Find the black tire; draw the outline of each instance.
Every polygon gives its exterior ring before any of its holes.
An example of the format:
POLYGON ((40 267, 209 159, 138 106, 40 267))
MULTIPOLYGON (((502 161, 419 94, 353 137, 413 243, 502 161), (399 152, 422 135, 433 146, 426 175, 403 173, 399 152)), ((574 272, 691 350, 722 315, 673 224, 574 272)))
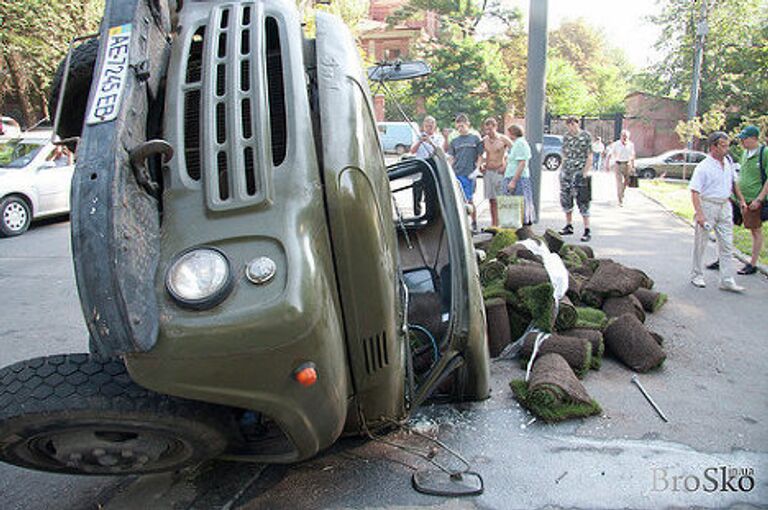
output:
POLYGON ((406 154, 405 153, 407 149, 405 145, 399 144, 397 146, 396 144, 395 150, 396 154, 400 156, 404 154, 406 154))
POLYGON ((11 237, 20 235, 27 231, 32 221, 32 211, 28 202, 24 198, 15 195, 4 197, 0 203, 0 237, 11 237))
MULTIPOLYGON (((62 139, 80 136, 86 113, 89 92, 99 48, 99 38, 94 38, 86 41, 73 49, 70 64, 69 74, 57 133, 62 139)), ((52 83, 49 102, 49 110, 53 121, 56 112, 66 59, 61 60, 52 83)))
POLYGON ((656 173, 654 169, 650 168, 644 168, 646 169, 642 169, 637 172, 639 177, 645 179, 653 179, 656 175, 656 173))
POLYGON ((26 468, 59 473, 98 475, 142 474, 175 470, 212 458, 222 453, 236 433, 236 426, 230 408, 178 398, 153 392, 135 384, 130 378, 123 363, 118 360, 99 360, 86 354, 71 354, 44 357, 23 361, 0 370, 0 460, 26 468))
POLYGON ((557 171, 561 164, 561 157, 555 154, 550 154, 545 157, 543 163, 544 167, 548 170, 553 171, 557 171))

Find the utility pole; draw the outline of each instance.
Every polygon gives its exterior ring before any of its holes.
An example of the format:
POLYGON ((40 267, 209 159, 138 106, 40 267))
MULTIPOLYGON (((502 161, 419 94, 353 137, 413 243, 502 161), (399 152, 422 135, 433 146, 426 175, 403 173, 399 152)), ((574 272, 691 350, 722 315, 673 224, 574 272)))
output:
POLYGON ((541 155, 543 140, 545 93, 546 52, 547 48, 547 22, 548 0, 530 0, 527 64, 526 111, 526 134, 532 150, 532 157, 530 161, 530 167, 537 221, 539 217, 540 206, 541 172, 541 155))
MULTIPOLYGON (((706 19, 707 13, 707 0, 700 0, 701 4, 700 17, 696 27, 696 32, 695 36, 696 40, 694 58, 694 65, 691 91, 688 106, 688 121, 692 120, 697 115, 701 68, 703 58, 704 40, 708 32, 708 28, 706 19)), ((686 156, 686 160, 683 166, 683 177, 685 180, 688 169, 689 156, 686 156)), ((688 141, 687 147, 689 151, 693 149, 693 138, 688 141)))
POLYGON ((694 61, 693 79, 688 108, 688 119, 691 120, 697 115, 699 88, 705 36, 708 34, 707 18, 707 0, 701 0, 700 18, 696 28, 696 41, 694 61))

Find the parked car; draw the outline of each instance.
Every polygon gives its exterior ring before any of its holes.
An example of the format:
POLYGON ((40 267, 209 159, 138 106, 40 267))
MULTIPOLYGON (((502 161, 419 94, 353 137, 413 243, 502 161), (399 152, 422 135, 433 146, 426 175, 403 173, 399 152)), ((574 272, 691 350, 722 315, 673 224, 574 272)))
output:
POLYGON ((377 122, 377 128, 381 144, 382 150, 388 153, 395 153, 399 155, 405 154, 417 140, 420 129, 416 123, 400 122, 377 122))
POLYGON ((543 136, 542 155, 542 165, 546 170, 557 171, 562 163, 563 153, 562 154, 563 137, 559 135, 552 135, 546 134, 543 136))
POLYGON ((71 156, 64 147, 58 148, 51 142, 52 131, 31 131, 23 134, 19 137, 0 137, 0 236, 7 237, 23 234, 29 227, 32 220, 53 215, 69 213, 70 207, 70 188, 74 167, 71 156))
POLYGON ((636 173, 639 177, 648 179, 656 177, 665 177, 685 179, 690 179, 692 173, 695 166, 701 161, 706 158, 706 154, 702 152, 684 149, 680 150, 672 150, 653 157, 636 159, 635 164, 636 173))
MULTIPOLYGON (((338 17, 317 11, 312 39, 308 38, 294 4, 280 0, 171 2, 107 0, 92 87, 73 80, 80 90, 92 90, 87 111, 63 110, 68 126, 82 126, 77 163, 72 187, 71 242, 78 293, 89 334, 91 354, 60 354, 23 361, 0 370, 0 460, 28 468, 60 473, 115 475, 172 471, 216 457, 249 462, 290 463, 310 458, 345 434, 368 436, 406 420, 419 405, 434 396, 455 401, 480 400, 489 397, 489 360, 484 309, 475 252, 461 190, 441 150, 427 160, 415 158, 385 168, 366 75, 350 32, 338 17), (126 54, 144 59, 138 71, 125 65, 126 54), (422 193, 412 192, 418 180, 422 193)), ((414 77, 428 74, 428 66, 401 66, 414 77)), ((462 473, 460 487, 471 473, 462 473)))

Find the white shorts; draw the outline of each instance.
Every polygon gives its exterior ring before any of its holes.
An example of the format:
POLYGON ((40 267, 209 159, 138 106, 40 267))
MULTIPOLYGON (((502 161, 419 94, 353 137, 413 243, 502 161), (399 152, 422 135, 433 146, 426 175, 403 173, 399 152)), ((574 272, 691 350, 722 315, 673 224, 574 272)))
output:
POLYGON ((504 195, 502 188, 504 178, 503 173, 499 173, 504 170, 492 169, 487 169, 483 176, 484 194, 485 199, 495 199, 499 195, 504 195))

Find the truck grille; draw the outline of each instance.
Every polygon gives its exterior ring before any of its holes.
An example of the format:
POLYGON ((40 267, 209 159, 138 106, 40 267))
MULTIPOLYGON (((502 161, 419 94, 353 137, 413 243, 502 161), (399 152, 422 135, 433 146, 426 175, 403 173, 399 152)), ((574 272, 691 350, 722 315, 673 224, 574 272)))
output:
POLYGON ((280 27, 276 18, 265 14, 263 4, 256 3, 228 4, 213 9, 206 25, 195 27, 187 49, 183 103, 184 172, 193 181, 203 181, 208 207, 215 210, 224 210, 254 205, 266 201, 268 173, 285 161, 287 147, 287 128, 280 27))
POLYGON ((364 353, 366 371, 369 375, 382 369, 389 364, 386 336, 386 330, 374 336, 367 338, 363 341, 364 353))

